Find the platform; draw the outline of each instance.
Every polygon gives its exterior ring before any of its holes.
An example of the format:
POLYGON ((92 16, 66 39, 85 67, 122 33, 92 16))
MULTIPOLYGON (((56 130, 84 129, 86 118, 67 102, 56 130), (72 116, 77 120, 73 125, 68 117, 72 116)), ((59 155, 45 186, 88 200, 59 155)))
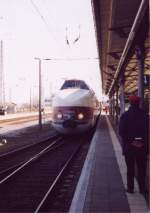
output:
POLYGON ((97 212, 99 213, 108 212, 129 213, 127 212, 136 213, 144 213, 149 212, 145 199, 139 192, 137 183, 135 178, 135 193, 133 194, 126 193, 125 189, 126 187, 126 167, 120 144, 118 139, 113 129, 108 116, 102 115, 98 123, 96 132, 92 140, 91 146, 88 153, 77 187, 75 193, 69 212, 70 213, 79 213, 83 212, 88 213, 93 213, 97 212))

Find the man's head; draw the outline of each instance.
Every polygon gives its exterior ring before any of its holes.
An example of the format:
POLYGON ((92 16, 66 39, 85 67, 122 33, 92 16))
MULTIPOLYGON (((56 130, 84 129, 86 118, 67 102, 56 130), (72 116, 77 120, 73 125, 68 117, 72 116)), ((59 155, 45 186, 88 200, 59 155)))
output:
POLYGON ((129 102, 130 104, 135 106, 139 106, 140 101, 140 97, 135 95, 131 95, 130 97, 129 95, 129 102))

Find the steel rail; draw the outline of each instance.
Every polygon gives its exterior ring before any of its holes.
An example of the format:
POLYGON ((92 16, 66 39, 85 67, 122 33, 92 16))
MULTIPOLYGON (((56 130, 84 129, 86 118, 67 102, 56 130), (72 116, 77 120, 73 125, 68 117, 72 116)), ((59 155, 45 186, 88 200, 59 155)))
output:
POLYGON ((81 147, 81 143, 72 154, 67 161, 62 167, 59 173, 55 179, 46 193, 38 206, 34 212, 35 213, 41 212, 40 211, 43 207, 45 202, 48 197, 49 195, 50 197, 50 193, 53 193, 51 192, 55 189, 54 188, 62 176, 63 174, 66 170, 74 157, 80 148, 81 147))
MULTIPOLYGON (((24 146, 22 149, 22 147, 17 149, 4 154, 0 156, 0 158, 3 157, 7 157, 12 154, 14 154, 21 151, 25 150, 29 148, 35 147, 37 144, 37 146, 43 143, 55 138, 57 135, 53 136, 50 138, 46 140, 38 142, 39 143, 33 143, 35 144, 24 146)), ((27 161, 25 160, 22 161, 14 165, 9 167, 10 168, 4 169, 1 171, 0 170, 0 175, 4 175, 6 173, 10 172, 14 169, 19 167, 25 163, 27 161)), ((58 139, 57 137, 56 139, 58 139)))
MULTIPOLYGON (((51 144, 45 148, 37 154, 32 157, 22 165, 14 171, 0 181, 0 185, 1 185, 9 179, 14 175, 18 173, 18 172, 24 168, 32 162, 40 157, 48 151, 52 150, 53 149, 55 144, 58 143, 59 140, 62 140, 62 137, 61 137, 57 139, 51 144)), ((55 148, 59 146, 64 145, 62 144, 58 144, 55 148)))
POLYGON ((2 158, 12 154, 16 153, 20 151, 22 151, 29 148, 40 144, 40 143, 44 143, 44 142, 52 139, 58 136, 59 135, 54 135, 49 138, 45 140, 40 141, 36 143, 32 143, 30 146, 30 144, 22 146, 23 147, 17 148, 14 150, 12 150, 3 154, 0 155, 0 158, 2 158))

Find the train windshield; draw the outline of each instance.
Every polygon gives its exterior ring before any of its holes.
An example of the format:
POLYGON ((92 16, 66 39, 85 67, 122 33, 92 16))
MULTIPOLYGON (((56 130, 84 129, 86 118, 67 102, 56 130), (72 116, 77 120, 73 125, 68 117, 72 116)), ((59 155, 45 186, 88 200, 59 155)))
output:
POLYGON ((84 81, 74 80, 68 80, 66 81, 65 81, 61 88, 61 90, 65 89, 74 88, 78 88, 82 89, 89 90, 89 88, 85 83, 84 81))

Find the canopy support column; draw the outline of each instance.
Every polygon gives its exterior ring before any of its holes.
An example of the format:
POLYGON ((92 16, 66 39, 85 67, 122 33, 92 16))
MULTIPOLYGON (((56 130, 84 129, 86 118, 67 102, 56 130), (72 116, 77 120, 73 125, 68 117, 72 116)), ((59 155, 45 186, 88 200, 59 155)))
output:
POLYGON ((140 46, 136 47, 136 50, 135 50, 138 61, 138 95, 141 99, 140 107, 143 108, 144 106, 144 53, 143 48, 142 48, 140 46))
POLYGON ((120 112, 120 110, 118 100, 118 94, 119 88, 117 84, 116 89, 116 99, 115 103, 116 101, 115 106, 115 118, 116 124, 118 124, 118 120, 120 112))
POLYGON ((124 113, 125 109, 125 98, 124 85, 125 83, 124 74, 123 74, 120 79, 120 98, 119 96, 120 100, 120 114, 124 113))

